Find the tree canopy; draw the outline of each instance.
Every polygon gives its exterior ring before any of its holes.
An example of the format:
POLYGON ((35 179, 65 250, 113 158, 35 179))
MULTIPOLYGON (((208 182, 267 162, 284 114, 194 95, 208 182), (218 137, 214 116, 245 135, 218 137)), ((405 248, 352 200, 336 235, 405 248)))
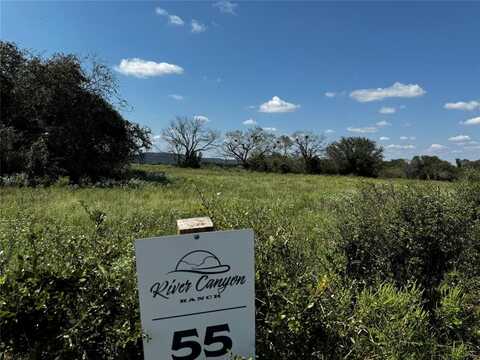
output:
POLYGON ((243 167, 248 168, 249 166, 249 160, 254 156, 262 156, 271 151, 274 146, 273 136, 261 128, 260 127, 256 127, 245 130, 247 131, 238 130, 227 132, 222 147, 222 151, 225 156, 233 158, 239 162, 243 167))
POLYGON ((162 131, 162 137, 170 147, 170 151, 176 155, 178 164, 183 166, 194 167, 199 167, 202 154, 202 152, 214 149, 218 145, 219 133, 206 127, 206 123, 204 119, 197 117, 190 118, 186 117, 177 117, 169 126, 162 131))
POLYGON ((21 172, 27 173, 30 179, 56 178, 61 175, 67 175, 73 183, 85 178, 93 180, 103 177, 118 177, 125 169, 132 157, 151 145, 149 130, 124 119, 113 103, 119 99, 117 84, 109 68, 95 61, 88 64, 75 55, 67 54, 58 54, 45 58, 20 50, 14 43, 0 42, 0 97, 1 101, 0 140, 0 175, 21 172))
POLYGON ((326 150, 327 155, 336 165, 340 174, 353 174, 361 176, 366 176, 373 177, 377 176, 382 165, 383 157, 383 148, 377 146, 375 142, 367 138, 359 137, 343 137, 338 141, 334 142, 327 147, 326 150))

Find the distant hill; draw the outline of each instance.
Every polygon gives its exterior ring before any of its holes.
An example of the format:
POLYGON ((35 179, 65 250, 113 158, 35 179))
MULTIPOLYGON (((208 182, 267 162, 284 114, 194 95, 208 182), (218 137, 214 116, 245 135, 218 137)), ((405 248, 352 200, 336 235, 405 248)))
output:
MULTIPOLYGON (((142 157, 138 157, 133 161, 134 163, 151 164, 157 164, 174 165, 177 163, 175 154, 164 152, 148 152, 144 153, 142 157)), ((212 164, 226 166, 234 166, 239 164, 236 160, 231 160, 219 158, 202 158, 202 164, 212 164)))

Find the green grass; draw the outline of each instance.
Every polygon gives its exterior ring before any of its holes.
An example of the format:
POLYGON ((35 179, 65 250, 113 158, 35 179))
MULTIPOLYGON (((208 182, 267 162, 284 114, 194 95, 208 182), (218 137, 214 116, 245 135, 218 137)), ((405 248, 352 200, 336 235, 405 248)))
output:
POLYGON ((408 180, 376 180, 354 177, 256 173, 233 169, 227 170, 214 168, 208 169, 187 169, 165 166, 138 166, 143 170, 166 173, 169 180, 167 184, 144 183, 137 187, 93 188, 77 188, 64 185, 60 185, 44 188, 0 188, 1 216, 0 231, 8 226, 9 220, 16 219, 19 212, 34 214, 37 220, 54 221, 70 227, 85 227, 90 221, 87 214, 82 206, 82 202, 91 208, 100 209, 107 214, 107 221, 111 224, 121 224, 122 222, 154 216, 158 219, 143 235, 161 235, 175 233, 175 219, 206 215, 205 209, 202 204, 202 194, 209 200, 225 202, 233 207, 254 211, 260 207, 269 207, 281 209, 290 222, 301 224, 311 230, 316 225, 332 221, 334 206, 343 195, 354 192, 359 184, 365 182, 406 184, 412 182, 408 180))
MULTIPOLYGON (((108 188, 94 187, 73 187, 61 183, 50 187, 26 188, 10 187, 0 188, 0 246, 5 249, 11 247, 10 240, 16 238, 13 253, 28 253, 31 246, 27 237, 29 232, 41 232, 39 243, 51 241, 51 233, 55 232, 55 237, 63 236, 76 237, 88 236, 95 231, 95 223, 87 212, 97 210, 105 214, 104 223, 112 237, 117 238, 117 246, 123 247, 124 257, 131 257, 135 238, 176 234, 176 219, 211 215, 218 229, 252 226, 256 232, 263 232, 268 238, 268 230, 277 232, 279 227, 288 228, 288 233, 295 233, 297 238, 320 247, 326 245, 322 239, 330 236, 336 219, 336 208, 343 198, 356 191, 361 183, 393 183, 398 185, 419 182, 407 180, 378 180, 353 177, 262 173, 233 169, 208 168, 204 169, 188 169, 157 165, 142 165, 135 168, 151 172, 166 172, 168 183, 141 182, 130 186, 108 188)), ((46 257, 63 268, 62 259, 46 253, 46 257)))

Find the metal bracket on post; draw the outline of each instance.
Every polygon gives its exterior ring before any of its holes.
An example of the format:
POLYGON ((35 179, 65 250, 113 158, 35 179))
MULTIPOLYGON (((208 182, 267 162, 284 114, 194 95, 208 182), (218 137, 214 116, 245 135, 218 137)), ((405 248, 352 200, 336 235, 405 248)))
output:
POLYGON ((177 220, 177 234, 187 234, 205 232, 214 231, 213 221, 208 217, 200 217, 196 218, 181 219, 177 220))

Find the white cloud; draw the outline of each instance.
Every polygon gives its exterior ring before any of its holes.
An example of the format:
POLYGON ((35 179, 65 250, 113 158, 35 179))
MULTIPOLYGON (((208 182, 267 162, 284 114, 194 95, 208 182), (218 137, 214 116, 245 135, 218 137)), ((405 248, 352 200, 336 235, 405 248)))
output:
POLYGON ((169 94, 171 95, 167 95, 171 98, 175 100, 180 101, 184 100, 184 96, 176 94, 169 94))
POLYGON ((378 129, 375 127, 367 127, 357 128, 349 127, 348 126, 347 131, 351 132, 362 133, 373 133, 377 132, 378 129))
POLYGON ((382 107, 379 111, 380 114, 392 114, 396 113, 396 109, 392 107, 382 107))
POLYGON ((235 10, 238 5, 239 4, 235 3, 225 0, 223 0, 215 3, 211 6, 218 8, 222 13, 226 13, 230 14, 235 15, 235 10))
POLYGON ((454 142, 462 142, 469 141, 471 140, 470 136, 466 135, 458 135, 456 136, 451 137, 447 140, 454 142))
POLYGON ((164 62, 159 63, 152 61, 148 61, 138 58, 134 58, 130 59, 122 59, 119 65, 115 66, 115 70, 125 75, 129 75, 134 76, 140 78, 144 78, 156 76, 161 76, 175 74, 181 74, 185 71, 183 68, 177 65, 164 62))
POLYGON ((198 33, 205 32, 207 28, 206 25, 203 24, 194 19, 191 22, 191 32, 194 33, 198 33))
POLYGON ((329 98, 332 98, 336 96, 336 93, 334 92, 326 92, 324 95, 329 98))
POLYGON ((164 16, 168 18, 170 24, 176 25, 178 26, 182 26, 184 25, 184 21, 179 16, 170 14, 165 9, 158 7, 155 8, 155 13, 160 16, 164 16))
POLYGON ((430 151, 436 151, 445 150, 447 147, 443 145, 439 144, 431 144, 431 146, 427 149, 430 151))
POLYGON ((325 134, 330 134, 335 133, 335 130, 331 129, 327 129, 325 132, 325 134))
POLYGON ((168 12, 165 10, 159 7, 156 7, 155 10, 156 14, 159 15, 164 16, 168 16, 168 12))
POLYGON ((412 136, 408 137, 409 136, 402 136, 401 135, 400 140, 416 140, 416 137, 412 136))
POLYGON ((389 141, 390 139, 390 137, 387 137, 383 136, 378 139, 381 141, 389 141))
POLYGON ((208 117, 201 115, 195 115, 194 118, 195 120, 200 121, 206 123, 210 121, 208 117))
POLYGON ((278 130, 274 127, 263 127, 262 129, 268 132, 275 132, 278 130))
POLYGON ((408 145, 391 144, 386 146, 387 149, 395 149, 402 150, 415 149, 415 145, 407 144, 408 145))
POLYGON ((270 113, 279 113, 292 112, 299 108, 301 106, 291 103, 287 102, 281 99, 277 96, 274 96, 272 99, 260 105, 259 112, 270 113))
POLYGON ((463 122, 461 122, 461 124, 466 125, 480 125, 480 117, 475 117, 477 118, 472 118, 467 120, 463 122))
POLYGON ((244 121, 243 120, 243 124, 248 126, 252 125, 256 125, 258 123, 252 118, 250 118, 248 119, 244 121))
POLYGON ((381 127, 390 126, 392 124, 388 122, 383 120, 384 121, 380 121, 375 124, 379 127, 381 127))
POLYGON ((179 17, 180 16, 174 15, 168 15, 169 21, 170 24, 179 26, 183 26, 184 24, 184 20, 179 17))
POLYGON ((411 98, 420 96, 424 95, 426 91, 416 84, 407 84, 407 85, 397 82, 391 86, 387 88, 367 89, 362 89, 356 90, 350 93, 350 97, 360 102, 368 102, 382 100, 386 98, 391 98, 395 97, 400 98, 411 98))
POLYGON ((453 110, 457 110, 472 111, 476 109, 480 109, 480 102, 478 101, 471 101, 467 102, 459 101, 461 102, 450 103, 446 103, 444 106, 445 109, 453 110))

